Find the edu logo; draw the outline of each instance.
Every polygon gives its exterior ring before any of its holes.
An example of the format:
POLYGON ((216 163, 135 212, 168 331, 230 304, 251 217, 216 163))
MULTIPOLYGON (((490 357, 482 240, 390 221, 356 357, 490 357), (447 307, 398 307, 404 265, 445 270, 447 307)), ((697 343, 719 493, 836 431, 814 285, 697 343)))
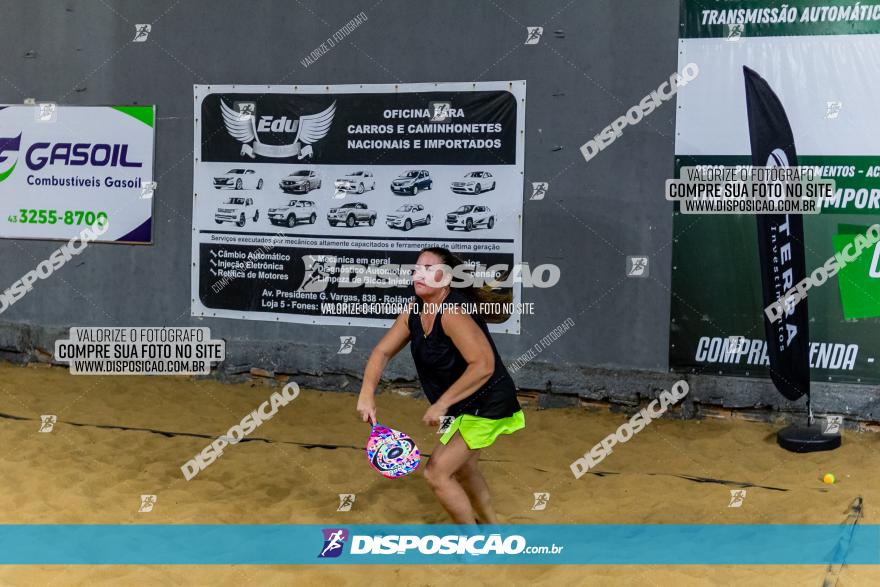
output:
POLYGON ((319 553, 318 558, 335 558, 340 556, 344 549, 344 542, 349 538, 349 533, 347 529, 332 528, 328 529, 326 528, 322 530, 324 538, 322 551, 319 553))
POLYGON ((17 164, 17 154, 20 148, 21 136, 21 132, 17 137, 11 138, 0 138, 0 165, 6 162, 8 157, 6 154, 7 151, 16 153, 15 159, 10 168, 0 173, 0 181, 2 181, 9 177, 14 170, 17 164))
POLYGON ((258 155, 270 158, 285 158, 296 156, 299 160, 312 158, 314 154, 312 145, 326 136, 331 127, 336 108, 335 101, 323 111, 294 118, 256 115, 256 102, 242 102, 234 103, 232 108, 220 99, 220 108, 226 130, 231 137, 242 144, 239 156, 253 159, 258 155), (270 144, 261 142, 259 135, 264 133, 283 134, 295 134, 293 142, 285 144, 270 144))

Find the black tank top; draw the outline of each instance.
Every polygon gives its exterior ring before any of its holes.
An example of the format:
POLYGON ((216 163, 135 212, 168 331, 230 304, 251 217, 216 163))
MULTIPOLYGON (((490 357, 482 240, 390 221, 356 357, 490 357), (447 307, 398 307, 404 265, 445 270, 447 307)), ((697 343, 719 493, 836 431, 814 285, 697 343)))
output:
MULTIPOLYGON (((467 367, 467 363, 450 338, 443 330, 441 317, 442 309, 436 314, 431 332, 426 337, 420 320, 421 300, 417 298, 409 317, 410 347, 420 381, 427 397, 432 404, 463 374, 467 367)), ((470 314, 489 341, 494 357, 494 372, 488 381, 470 396, 451 406, 446 415, 453 416, 468 414, 493 419, 505 418, 512 415, 521 409, 517 399, 515 385, 504 365, 484 321, 478 315, 470 314)), ((452 290, 443 304, 456 304, 470 302, 464 295, 452 290)))

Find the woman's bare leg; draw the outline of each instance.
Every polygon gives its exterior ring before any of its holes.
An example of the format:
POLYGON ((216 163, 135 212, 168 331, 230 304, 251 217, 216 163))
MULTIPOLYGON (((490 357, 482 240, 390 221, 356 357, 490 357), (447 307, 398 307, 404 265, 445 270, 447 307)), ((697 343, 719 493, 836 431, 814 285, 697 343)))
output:
POLYGON ((466 493, 479 521, 485 524, 498 524, 498 519, 492 504, 488 486, 478 467, 479 450, 475 450, 471 455, 467 462, 456 472, 455 476, 466 493))
POLYGON ((455 476, 456 472, 469 461, 473 452, 467 446, 460 434, 456 433, 446 445, 438 444, 427 464, 424 471, 424 476, 430 487, 440 503, 451 517, 454 523, 461 524, 475 524, 476 522, 472 505, 467 493, 455 476))

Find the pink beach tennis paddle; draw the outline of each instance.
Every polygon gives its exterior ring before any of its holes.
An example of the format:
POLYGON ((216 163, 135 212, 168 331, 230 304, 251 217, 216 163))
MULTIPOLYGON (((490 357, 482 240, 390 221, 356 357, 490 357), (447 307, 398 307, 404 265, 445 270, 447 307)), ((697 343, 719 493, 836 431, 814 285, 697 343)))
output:
POLYGON ((420 463, 420 452, 413 439, 402 432, 378 424, 372 425, 372 430, 366 446, 366 452, 369 463, 377 472, 388 478, 396 478, 401 477, 417 469, 420 463))

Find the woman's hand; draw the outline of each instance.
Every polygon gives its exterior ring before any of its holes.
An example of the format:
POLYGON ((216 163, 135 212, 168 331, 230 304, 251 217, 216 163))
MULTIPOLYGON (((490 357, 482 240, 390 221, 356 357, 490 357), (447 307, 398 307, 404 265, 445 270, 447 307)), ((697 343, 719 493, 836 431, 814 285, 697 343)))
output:
POLYGON ((361 417, 363 422, 369 421, 372 425, 376 425, 376 406, 374 396, 361 393, 358 398, 357 409, 361 417))
POLYGON ((422 421, 429 426, 439 426, 442 418, 446 415, 448 408, 439 402, 439 401, 430 406, 424 415, 422 421))
POLYGON ((409 334, 408 323, 409 311, 408 306, 398 317, 393 325, 372 351, 364 370, 360 394, 358 399, 357 410, 364 422, 370 421, 374 426, 376 422, 376 407, 374 397, 375 391, 379 385, 383 370, 388 363, 409 341, 409 334))

